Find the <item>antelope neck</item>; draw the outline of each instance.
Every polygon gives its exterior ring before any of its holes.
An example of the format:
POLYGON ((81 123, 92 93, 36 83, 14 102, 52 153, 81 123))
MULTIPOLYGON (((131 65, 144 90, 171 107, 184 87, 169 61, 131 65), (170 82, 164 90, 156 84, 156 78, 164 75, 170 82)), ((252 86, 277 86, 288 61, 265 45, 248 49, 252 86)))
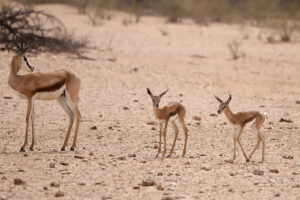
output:
POLYGON ((155 104, 153 104, 153 111, 156 118, 159 119, 160 111, 161 109, 160 108, 155 106, 155 104))
POLYGON ((235 120, 235 116, 232 112, 229 106, 228 104, 224 110, 224 113, 230 122, 233 124, 235 120))

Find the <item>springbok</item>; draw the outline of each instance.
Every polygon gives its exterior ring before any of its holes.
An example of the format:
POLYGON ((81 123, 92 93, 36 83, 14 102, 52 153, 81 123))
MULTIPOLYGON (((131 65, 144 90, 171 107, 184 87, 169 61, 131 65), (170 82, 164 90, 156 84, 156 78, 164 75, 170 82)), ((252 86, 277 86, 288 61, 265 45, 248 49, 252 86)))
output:
POLYGON ((240 146, 242 151, 245 158, 248 163, 256 150, 259 146, 260 142, 262 142, 262 158, 261 163, 264 162, 265 146, 265 140, 264 136, 260 131, 261 128, 264 122, 267 117, 267 113, 262 114, 257 111, 255 111, 239 112, 234 114, 231 110, 229 106, 229 104, 231 100, 231 94, 228 99, 225 102, 216 96, 215 97, 219 102, 220 103, 219 108, 217 112, 220 114, 224 111, 225 114, 230 123, 233 125, 234 129, 234 139, 233 137, 234 145, 234 150, 232 162, 236 159, 236 141, 240 146), (252 122, 250 121, 254 121, 252 125, 252 128, 255 133, 256 131, 257 137, 257 142, 255 147, 251 153, 250 152, 249 159, 247 156, 240 142, 240 137, 244 128, 247 123, 252 122))
POLYGON ((70 71, 64 70, 60 70, 52 72, 34 72, 34 67, 29 62, 25 54, 28 49, 23 47, 23 42, 20 47, 17 42, 14 41, 17 47, 17 53, 13 57, 11 63, 11 68, 8 80, 9 86, 23 99, 27 99, 28 105, 27 107, 26 122, 25 141, 19 152, 24 152, 28 141, 28 129, 30 117, 31 117, 32 127, 32 142, 30 148, 32 152, 34 148, 34 100, 56 100, 62 107, 70 118, 70 122, 65 140, 61 149, 61 151, 65 151, 73 124, 75 117, 77 120, 74 139, 71 149, 72 151, 75 149, 76 145, 81 114, 78 107, 77 102, 81 82, 80 78, 70 71), (24 70, 28 72, 33 72, 23 75, 19 75, 18 73, 20 69, 24 70))
POLYGON ((177 102, 171 102, 162 108, 159 108, 159 104, 162 97, 166 94, 168 90, 165 91, 158 96, 154 96, 151 92, 147 87, 147 92, 150 96, 152 100, 153 104, 153 111, 156 119, 158 120, 160 128, 159 135, 159 144, 158 151, 156 157, 158 157, 161 151, 161 144, 162 132, 163 122, 165 125, 163 134, 164 136, 164 149, 163 156, 165 156, 167 150, 166 141, 166 134, 169 120, 171 120, 171 123, 175 133, 174 141, 169 155, 167 156, 170 157, 174 151, 174 149, 178 135, 179 131, 175 122, 176 119, 179 118, 179 121, 184 131, 185 136, 185 140, 183 152, 182 157, 184 157, 186 153, 186 148, 188 136, 188 130, 185 124, 184 120, 186 112, 186 111, 183 105, 177 102))

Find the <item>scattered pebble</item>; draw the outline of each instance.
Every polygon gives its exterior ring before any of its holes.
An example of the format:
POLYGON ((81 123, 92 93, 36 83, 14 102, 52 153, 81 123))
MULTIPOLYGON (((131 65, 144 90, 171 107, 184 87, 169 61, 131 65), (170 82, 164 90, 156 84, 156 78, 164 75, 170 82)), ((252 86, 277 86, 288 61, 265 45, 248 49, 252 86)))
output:
POLYGON ((26 183, 24 181, 18 178, 15 178, 14 180, 14 184, 17 185, 23 185, 26 183))
POLYGON ((275 196, 276 197, 280 197, 280 193, 276 193, 275 196))
POLYGON ((148 186, 152 186, 156 185, 156 182, 151 178, 147 178, 147 179, 142 181, 142 186, 146 186, 144 187, 148 186))
POLYGON ((164 198, 163 196, 161 200, 175 200, 175 198, 174 197, 164 196, 164 198))
POLYGON ((60 191, 58 191, 55 193, 55 197, 64 197, 64 192, 60 191))
POLYGON ((297 161, 295 165, 297 166, 300 166, 300 160, 298 163, 297 161))
POLYGON ((202 170, 209 171, 211 170, 211 166, 207 165, 205 165, 201 167, 202 170))
POLYGON ((154 127, 152 127, 151 130, 156 130, 156 128, 154 127))
POLYGON ((61 161, 60 164, 66 166, 68 165, 68 162, 64 161, 61 161))
POLYGON ((158 144, 154 144, 153 149, 158 149, 158 144))
POLYGON ((260 176, 264 175, 264 171, 260 169, 254 169, 253 174, 255 175, 259 175, 260 176))
POLYGON ((163 191, 164 189, 164 187, 160 185, 157 185, 156 189, 160 191, 163 191))
POLYGON ((93 126, 89 129, 93 130, 97 130, 97 126, 93 126))
POLYGON ((133 102, 139 102, 139 100, 133 100, 133 102))
POLYGON ((297 185, 291 186, 294 188, 300 188, 300 184, 295 184, 297 185))
POLYGON ((230 189, 229 187, 228 192, 234 192, 234 191, 231 187, 230 189))
POLYGON ((170 182, 169 185, 175 187, 177 187, 179 185, 175 182, 170 182))
POLYGON ((288 159, 293 159, 293 156, 289 155, 284 155, 283 158, 288 159))
POLYGON ((163 174, 164 173, 160 172, 156 175, 159 176, 163 176, 163 174))
POLYGON ((10 100, 8 99, 13 99, 13 97, 9 96, 4 96, 3 99, 10 100))
POLYGON ((51 182, 50 185, 52 187, 59 187, 61 185, 59 183, 55 182, 51 182))
POLYGON ((94 152, 90 151, 92 152, 89 152, 90 157, 91 156, 94 156, 94 152))
POLYGON ((278 121, 280 122, 293 123, 293 121, 289 119, 282 118, 278 121))
POLYGON ((129 110, 129 108, 125 106, 124 105, 123 110, 129 110))
POLYGON ((128 157, 136 157, 136 154, 129 154, 128 157))
POLYGON ((80 155, 75 155, 74 158, 83 159, 85 157, 80 155))
POLYGON ((141 188, 138 186, 134 186, 133 189, 138 190, 141 188))
POLYGON ((300 100, 296 100, 296 104, 300 104, 300 100))
POLYGON ((116 62, 117 60, 118 59, 114 57, 110 57, 105 59, 111 62, 116 62))
POLYGON ((200 121, 201 119, 201 117, 197 116, 193 116, 193 120, 195 120, 200 121))
POLYGON ((218 115, 214 113, 212 113, 208 116, 215 117, 219 116, 218 115))
POLYGON ((126 159, 126 157, 125 156, 122 156, 118 157, 118 161, 119 160, 125 161, 126 159))
POLYGON ((158 123, 154 121, 149 121, 151 122, 147 122, 147 125, 158 125, 158 123))
POLYGON ((279 170, 277 169, 270 169, 269 171, 273 173, 279 173, 279 170))

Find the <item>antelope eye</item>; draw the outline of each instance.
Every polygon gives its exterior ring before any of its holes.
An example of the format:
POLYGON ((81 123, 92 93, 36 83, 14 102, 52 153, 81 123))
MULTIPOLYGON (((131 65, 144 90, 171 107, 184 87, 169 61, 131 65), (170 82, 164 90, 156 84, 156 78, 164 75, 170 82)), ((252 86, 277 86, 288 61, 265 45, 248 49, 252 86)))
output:
POLYGON ((223 106, 223 109, 227 108, 226 107, 226 106, 227 105, 223 106))

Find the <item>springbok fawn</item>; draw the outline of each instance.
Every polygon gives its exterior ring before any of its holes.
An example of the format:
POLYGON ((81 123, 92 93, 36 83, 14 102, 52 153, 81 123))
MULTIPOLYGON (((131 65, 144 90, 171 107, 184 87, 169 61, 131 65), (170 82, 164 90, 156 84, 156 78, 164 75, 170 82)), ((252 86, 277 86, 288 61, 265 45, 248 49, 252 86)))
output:
POLYGON ((184 157, 186 153, 186 148, 188 136, 188 130, 185 124, 184 120, 186 112, 186 111, 183 105, 179 103, 175 102, 171 102, 162 108, 159 108, 159 104, 162 97, 166 94, 168 90, 167 90, 159 95, 160 96, 154 96, 151 92, 147 87, 147 91, 151 98, 153 103, 153 111, 156 119, 158 120, 160 128, 159 135, 159 144, 158 151, 156 157, 158 157, 161 151, 161 144, 162 132, 163 124, 165 124, 164 131, 163 130, 164 140, 164 149, 163 156, 165 156, 167 150, 166 141, 166 135, 169 119, 175 132, 175 134, 174 141, 169 155, 167 156, 170 157, 174 151, 174 149, 178 135, 179 131, 175 122, 176 119, 179 118, 179 121, 184 131, 185 136, 185 140, 183 152, 182 157, 184 157))
POLYGON ((220 103, 219 108, 217 112, 220 114, 224 112, 226 116, 229 121, 234 127, 234 150, 232 163, 236 158, 236 141, 240 146, 242 151, 245 158, 248 163, 256 150, 259 146, 260 142, 262 142, 262 158, 261 162, 264 162, 265 146, 265 140, 264 136, 261 132, 260 130, 264 122, 267 117, 267 113, 262 114, 257 111, 252 111, 233 113, 232 112, 229 106, 229 104, 231 100, 231 94, 228 99, 225 102, 216 96, 215 97, 219 102, 220 103), (257 142, 255 147, 248 157, 247 156, 242 146, 240 141, 240 137, 244 128, 247 123, 252 122, 250 121, 254 121, 252 125, 252 128, 255 133, 256 131, 257 137, 257 142))
POLYGON ((13 57, 11 63, 11 68, 8 81, 9 86, 23 99, 27 99, 28 104, 27 108, 26 121, 25 141, 20 150, 23 153, 28 142, 28 129, 30 117, 31 117, 32 127, 32 142, 30 148, 32 152, 34 148, 34 100, 56 100, 62 107, 70 118, 69 128, 63 145, 60 151, 64 151, 68 141, 75 117, 76 117, 77 121, 75 132, 74 141, 71 150, 75 150, 81 115, 77 104, 77 100, 80 88, 81 79, 70 71, 62 70, 51 72, 33 72, 35 67, 31 66, 25 54, 28 49, 23 47, 23 42, 20 47, 15 40, 15 43, 18 49, 17 53, 13 57), (28 72, 32 72, 24 75, 18 75, 20 68, 28 72))

